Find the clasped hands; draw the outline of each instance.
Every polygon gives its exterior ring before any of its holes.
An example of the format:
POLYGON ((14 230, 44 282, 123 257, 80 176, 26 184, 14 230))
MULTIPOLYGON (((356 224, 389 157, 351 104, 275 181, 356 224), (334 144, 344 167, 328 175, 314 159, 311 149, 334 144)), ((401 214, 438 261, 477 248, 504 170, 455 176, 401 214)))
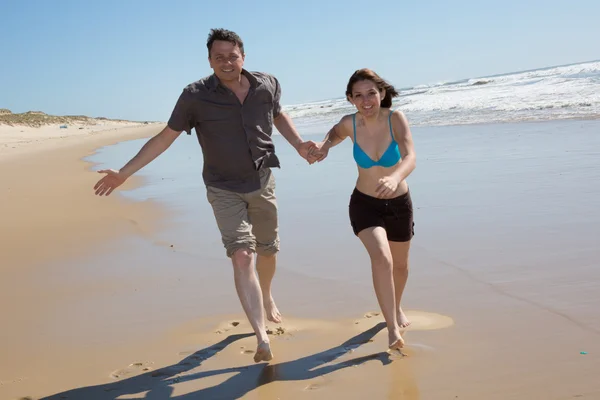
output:
POLYGON ((297 149, 299 154, 310 164, 321 161, 326 158, 329 150, 328 146, 326 146, 326 142, 305 141, 298 145, 297 149))
MULTIPOLYGON (((330 147, 326 141, 322 142, 306 141, 298 145, 297 149, 300 155, 310 164, 324 160, 327 156, 330 147)), ((382 177, 378 180, 375 192, 378 198, 391 198, 395 197, 401 181, 392 175, 382 177)))

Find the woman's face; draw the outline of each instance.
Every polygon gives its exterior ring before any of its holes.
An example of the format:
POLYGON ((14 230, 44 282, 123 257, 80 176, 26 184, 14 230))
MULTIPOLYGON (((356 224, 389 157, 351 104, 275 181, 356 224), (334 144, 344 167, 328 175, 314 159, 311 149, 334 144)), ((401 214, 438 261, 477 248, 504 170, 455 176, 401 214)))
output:
POLYGON ((350 100, 360 113, 366 116, 378 115, 382 97, 385 94, 380 92, 375 83, 370 80, 362 80, 355 83, 353 86, 350 100))

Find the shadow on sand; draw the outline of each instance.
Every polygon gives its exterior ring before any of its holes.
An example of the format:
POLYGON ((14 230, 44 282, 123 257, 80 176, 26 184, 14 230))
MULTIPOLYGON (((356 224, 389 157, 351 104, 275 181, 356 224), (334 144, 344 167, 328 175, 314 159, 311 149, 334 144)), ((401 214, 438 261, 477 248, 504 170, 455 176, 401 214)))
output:
POLYGON ((156 400, 161 399, 237 399, 257 388, 275 381, 297 381, 308 380, 334 372, 341 369, 361 364, 370 360, 380 360, 384 366, 392 362, 387 352, 382 352, 345 361, 330 365, 326 365, 352 350, 368 342, 380 331, 385 328, 384 322, 379 324, 351 338, 340 345, 318 353, 291 361, 274 364, 256 364, 181 375, 200 366, 203 362, 236 341, 254 335, 253 333, 231 335, 220 342, 196 352, 176 364, 112 383, 74 389, 42 398, 45 400, 70 399, 101 400, 116 399, 121 396, 139 394, 147 391, 143 398, 156 400), (220 384, 190 393, 173 397, 173 385, 180 382, 191 381, 222 374, 231 374, 236 373, 220 384))

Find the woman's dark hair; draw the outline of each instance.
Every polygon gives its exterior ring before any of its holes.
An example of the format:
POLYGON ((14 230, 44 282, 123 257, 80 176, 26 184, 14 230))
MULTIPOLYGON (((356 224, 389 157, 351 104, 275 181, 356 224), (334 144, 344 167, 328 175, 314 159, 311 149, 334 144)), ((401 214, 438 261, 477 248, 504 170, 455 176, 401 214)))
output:
POLYGON ((375 72, 367 68, 363 68, 354 72, 349 80, 346 91, 346 96, 351 99, 352 95, 352 90, 355 83, 365 80, 369 80, 375 83, 375 84, 381 93, 385 88, 385 95, 380 104, 380 107, 385 108, 390 108, 392 105, 392 98, 399 96, 398 91, 389 83, 383 79, 375 72))

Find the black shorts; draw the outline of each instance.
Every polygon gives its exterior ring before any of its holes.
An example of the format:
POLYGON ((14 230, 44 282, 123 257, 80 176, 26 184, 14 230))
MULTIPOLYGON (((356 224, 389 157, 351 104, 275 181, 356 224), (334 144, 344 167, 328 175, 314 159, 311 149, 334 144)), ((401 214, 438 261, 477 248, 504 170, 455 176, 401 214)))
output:
POLYGON ((359 191, 355 188, 350 198, 349 210, 350 221, 355 235, 366 228, 379 226, 385 229, 389 241, 405 242, 411 240, 414 235, 414 231, 413 210, 411 197, 409 191, 402 195, 391 199, 381 199, 370 196, 359 191))

